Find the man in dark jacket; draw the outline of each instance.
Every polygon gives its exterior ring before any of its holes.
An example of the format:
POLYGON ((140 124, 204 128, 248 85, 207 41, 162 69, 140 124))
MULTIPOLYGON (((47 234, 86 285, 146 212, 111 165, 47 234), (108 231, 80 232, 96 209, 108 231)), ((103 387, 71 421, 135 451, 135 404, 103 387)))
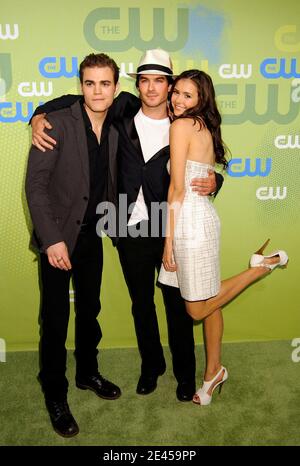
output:
POLYGON ((91 54, 80 64, 80 78, 83 97, 68 108, 51 113, 49 119, 53 128, 49 133, 56 141, 55 149, 44 154, 33 146, 30 151, 26 179, 26 194, 34 228, 32 243, 39 251, 42 290, 40 358, 41 368, 39 376, 45 397, 46 405, 55 431, 66 438, 75 435, 80 431, 70 411, 67 400, 68 382, 66 376, 66 342, 69 314, 69 283, 72 275, 74 282, 76 297, 75 344, 76 370, 76 384, 79 389, 91 389, 100 397, 107 399, 117 399, 121 394, 120 388, 105 379, 98 373, 97 350, 102 334, 97 318, 100 310, 100 290, 103 260, 102 241, 96 232, 96 207, 102 201, 113 200, 116 182, 115 172, 117 131, 113 127, 107 117, 108 109, 112 104, 117 87, 119 71, 114 61, 104 54, 91 54))

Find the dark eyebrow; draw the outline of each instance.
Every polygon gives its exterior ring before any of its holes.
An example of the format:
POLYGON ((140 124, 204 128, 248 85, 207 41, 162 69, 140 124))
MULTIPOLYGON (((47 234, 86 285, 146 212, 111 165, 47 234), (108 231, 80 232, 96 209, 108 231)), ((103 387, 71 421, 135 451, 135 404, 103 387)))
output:
POLYGON ((155 81, 165 81, 165 76, 159 76, 161 77, 157 77, 156 76, 155 81))
MULTIPOLYGON (((183 92, 184 96, 185 95, 191 96, 192 94, 189 92, 183 92)), ((177 92, 181 92, 177 89, 179 88, 174 87, 173 92, 176 91, 177 92)))
MULTIPOLYGON (((154 79, 157 81, 159 80, 160 81, 165 79, 165 76, 158 76, 154 79)), ((149 81, 151 79, 147 77, 142 75, 139 79, 141 80, 145 80, 149 81)))
MULTIPOLYGON (((112 83, 112 81, 108 80, 101 80, 100 82, 101 84, 112 83)), ((87 80, 84 81, 84 83, 91 83, 95 84, 95 81, 87 79, 87 80)))

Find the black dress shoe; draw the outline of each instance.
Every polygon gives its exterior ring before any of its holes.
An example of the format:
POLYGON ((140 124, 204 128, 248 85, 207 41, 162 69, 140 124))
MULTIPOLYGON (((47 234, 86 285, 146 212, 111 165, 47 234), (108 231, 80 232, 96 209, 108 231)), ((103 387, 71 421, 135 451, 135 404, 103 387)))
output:
POLYGON ((121 391, 119 387, 105 379, 99 374, 95 375, 82 378, 76 378, 76 386, 81 389, 86 390, 84 389, 89 389, 93 391, 100 397, 104 399, 111 400, 118 399, 121 395, 121 391))
POLYGON ((159 373, 155 375, 151 375, 141 374, 137 385, 136 392, 137 394, 146 395, 151 393, 156 389, 158 376, 163 375, 166 369, 165 366, 159 373))
POLYGON ((136 390, 136 393, 141 395, 145 395, 149 394, 155 390, 157 386, 157 380, 158 376, 145 376, 141 375, 138 382, 136 390))
POLYGON ((55 432, 64 437, 73 437, 79 433, 79 428, 75 420, 70 411, 67 401, 58 401, 46 400, 46 406, 55 432))
POLYGON ((191 401, 195 392, 196 388, 195 387, 195 382, 179 382, 176 391, 176 395, 178 400, 183 402, 186 401, 191 401))

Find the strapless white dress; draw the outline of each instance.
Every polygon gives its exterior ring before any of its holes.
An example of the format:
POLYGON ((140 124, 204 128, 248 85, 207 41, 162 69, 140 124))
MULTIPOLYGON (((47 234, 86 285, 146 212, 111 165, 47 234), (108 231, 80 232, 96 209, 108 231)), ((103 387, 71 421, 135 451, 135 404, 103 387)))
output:
POLYGON ((199 196, 196 192, 192 191, 190 184, 193 178, 202 177, 207 177, 209 169, 214 170, 213 166, 195 161, 187 160, 185 176, 185 196, 178 217, 175 228, 173 246, 174 258, 178 269, 174 272, 167 272, 162 264, 158 279, 160 283, 180 288, 181 295, 185 300, 192 301, 204 300, 217 295, 220 289, 220 267, 219 254, 220 232, 220 220, 209 196, 199 196))

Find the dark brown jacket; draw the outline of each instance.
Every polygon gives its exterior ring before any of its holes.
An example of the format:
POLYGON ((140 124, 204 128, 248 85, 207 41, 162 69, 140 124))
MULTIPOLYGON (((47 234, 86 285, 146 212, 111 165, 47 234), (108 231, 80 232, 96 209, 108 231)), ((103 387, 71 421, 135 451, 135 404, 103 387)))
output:
MULTIPOLYGON (((63 241, 67 244, 70 256, 74 249, 87 206, 87 201, 89 194, 89 160, 86 137, 86 133, 79 100, 70 107, 51 113, 47 117, 53 128, 47 133, 58 142, 54 149, 43 152, 32 146, 29 153, 25 187, 28 204, 34 228, 34 233, 32 237, 32 245, 41 251, 45 251, 50 245, 63 241)), ((116 203, 117 183, 116 177, 117 171, 117 162, 116 157, 118 141, 118 133, 112 124, 109 129, 109 166, 108 175, 111 181, 108 185, 108 201, 116 203)))

